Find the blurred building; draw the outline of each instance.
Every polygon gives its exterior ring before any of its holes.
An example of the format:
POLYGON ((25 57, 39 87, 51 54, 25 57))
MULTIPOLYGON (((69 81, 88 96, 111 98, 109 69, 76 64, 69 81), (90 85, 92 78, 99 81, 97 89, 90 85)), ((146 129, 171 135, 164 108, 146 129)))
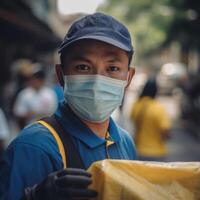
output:
MULTIPOLYGON (((21 58, 26 58, 35 61, 44 58, 52 56, 54 51, 61 42, 61 37, 50 25, 49 21, 52 21, 53 15, 51 10, 56 10, 56 0, 36 0, 32 1, 24 0, 4 0, 0 2, 0 25, 1 29, 0 34, 0 56, 1 60, 0 75, 0 89, 1 95, 5 84, 9 80, 10 76, 10 67, 13 62, 21 58)), ((56 15, 53 16, 56 18, 56 15)))

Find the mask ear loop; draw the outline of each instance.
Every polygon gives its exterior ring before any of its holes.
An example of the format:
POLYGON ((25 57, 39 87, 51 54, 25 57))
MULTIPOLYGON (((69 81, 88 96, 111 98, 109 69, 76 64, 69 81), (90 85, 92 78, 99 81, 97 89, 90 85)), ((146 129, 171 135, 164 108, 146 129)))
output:
POLYGON ((68 83, 67 79, 68 80, 67 76, 63 74, 64 86, 63 87, 64 91, 67 90, 68 90, 68 86, 67 81, 68 83))

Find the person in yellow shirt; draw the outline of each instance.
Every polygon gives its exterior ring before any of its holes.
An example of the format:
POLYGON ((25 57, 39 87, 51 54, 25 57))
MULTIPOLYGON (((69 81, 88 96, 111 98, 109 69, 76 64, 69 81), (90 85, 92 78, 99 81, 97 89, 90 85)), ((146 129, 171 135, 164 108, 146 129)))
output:
POLYGON ((133 106, 131 113, 131 119, 135 125, 136 130, 135 135, 135 141, 138 153, 139 160, 166 161, 166 157, 168 153, 166 145, 166 139, 169 138, 170 133, 171 123, 169 118, 166 112, 164 107, 156 100, 157 88, 156 79, 149 79, 146 83, 141 94, 138 99, 133 106))

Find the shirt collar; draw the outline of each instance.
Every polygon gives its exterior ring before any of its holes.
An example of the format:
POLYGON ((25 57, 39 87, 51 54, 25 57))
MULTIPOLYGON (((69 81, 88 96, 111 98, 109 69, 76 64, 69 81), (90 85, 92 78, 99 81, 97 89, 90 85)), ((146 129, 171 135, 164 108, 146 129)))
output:
MULTIPOLYGON (((57 110, 55 114, 56 118, 60 121, 64 129, 65 130, 74 137, 80 140, 85 143, 88 147, 93 148, 94 148, 105 143, 107 141, 104 139, 100 138, 89 129, 73 112, 69 107, 69 106, 64 103, 64 102, 60 102, 57 110)), ((110 116, 109 126, 108 130, 109 132, 110 138, 114 143, 119 141, 120 137, 119 134, 119 130, 117 126, 110 116)))

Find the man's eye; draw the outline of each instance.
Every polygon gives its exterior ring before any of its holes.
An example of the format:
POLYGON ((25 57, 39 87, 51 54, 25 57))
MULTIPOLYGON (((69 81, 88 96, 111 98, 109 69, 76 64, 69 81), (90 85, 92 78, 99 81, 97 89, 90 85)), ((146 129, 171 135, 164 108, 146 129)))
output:
POLYGON ((81 65, 77 65, 76 68, 77 69, 80 71, 87 71, 91 68, 90 67, 84 64, 79 64, 81 65))
POLYGON ((115 66, 110 66, 108 70, 109 71, 116 72, 114 71, 119 71, 121 69, 119 67, 115 66))

